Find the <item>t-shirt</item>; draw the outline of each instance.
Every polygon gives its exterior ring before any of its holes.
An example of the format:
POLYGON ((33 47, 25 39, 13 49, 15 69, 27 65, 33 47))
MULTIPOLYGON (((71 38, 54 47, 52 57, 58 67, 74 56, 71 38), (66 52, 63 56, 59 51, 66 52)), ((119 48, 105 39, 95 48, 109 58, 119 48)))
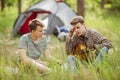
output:
POLYGON ((38 43, 34 43, 32 40, 31 35, 30 37, 31 33, 26 33, 28 34, 24 34, 24 35, 20 37, 20 40, 19 49, 26 49, 27 50, 27 54, 29 58, 30 57, 34 59, 39 59, 40 56, 43 52, 44 54, 44 52, 47 48, 47 42, 48 44, 47 39, 47 38, 44 34, 42 37, 39 41, 38 43))

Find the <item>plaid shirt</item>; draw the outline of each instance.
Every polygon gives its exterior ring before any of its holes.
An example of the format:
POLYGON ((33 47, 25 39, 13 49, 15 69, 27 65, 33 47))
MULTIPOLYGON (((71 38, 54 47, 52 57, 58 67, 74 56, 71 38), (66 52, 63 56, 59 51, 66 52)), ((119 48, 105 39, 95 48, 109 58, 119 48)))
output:
MULTIPOLYGON (((108 49, 111 48, 112 45, 110 41, 104 37, 99 33, 98 32, 87 29, 86 35, 84 36, 79 36, 79 38, 76 34, 73 38, 73 39, 68 40, 66 43, 66 51, 68 55, 72 53, 75 53, 76 52, 76 48, 78 45, 79 44, 85 44, 86 46, 86 50, 87 52, 92 51, 96 51, 96 52, 100 50, 102 47, 106 46, 108 49)), ((79 50, 78 53, 81 53, 81 50, 79 50)))

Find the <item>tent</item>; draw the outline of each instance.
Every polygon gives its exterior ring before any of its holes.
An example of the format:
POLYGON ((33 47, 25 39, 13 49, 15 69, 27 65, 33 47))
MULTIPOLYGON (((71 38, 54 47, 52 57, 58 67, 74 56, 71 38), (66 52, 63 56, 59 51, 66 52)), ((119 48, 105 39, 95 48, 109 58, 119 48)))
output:
POLYGON ((37 18, 41 20, 42 20, 46 27, 45 28, 46 34, 53 34, 56 26, 64 26, 68 29, 69 29, 71 25, 70 24, 71 19, 75 16, 77 15, 74 12, 67 4, 60 0, 43 0, 35 4, 29 8, 24 12, 20 14, 20 15, 16 20, 13 27, 12 36, 14 36, 14 37, 19 34, 20 35, 22 35, 29 32, 29 29, 28 24, 30 20, 37 18))

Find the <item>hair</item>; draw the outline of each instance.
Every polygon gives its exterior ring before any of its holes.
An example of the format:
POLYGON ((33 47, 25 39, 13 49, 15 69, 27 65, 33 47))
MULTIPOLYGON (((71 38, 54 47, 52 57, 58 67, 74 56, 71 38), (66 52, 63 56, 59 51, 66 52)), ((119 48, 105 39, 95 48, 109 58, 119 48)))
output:
POLYGON ((72 25, 74 25, 80 22, 82 25, 84 22, 84 18, 81 16, 77 16, 73 18, 70 23, 72 25))
POLYGON ((41 21, 37 19, 34 19, 29 22, 30 32, 33 30, 36 30, 37 28, 37 26, 44 27, 44 25, 41 21))

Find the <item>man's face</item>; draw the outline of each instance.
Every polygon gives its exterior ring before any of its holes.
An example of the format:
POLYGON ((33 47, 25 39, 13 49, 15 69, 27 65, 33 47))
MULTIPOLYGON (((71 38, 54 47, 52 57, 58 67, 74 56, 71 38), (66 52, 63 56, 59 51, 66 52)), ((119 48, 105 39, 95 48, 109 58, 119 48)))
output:
POLYGON ((83 35, 81 36, 85 35, 86 31, 85 25, 80 23, 76 23, 78 24, 73 25, 74 30, 77 35, 79 36, 83 35))
POLYGON ((35 35, 33 36, 40 38, 43 34, 43 27, 37 26, 36 30, 34 30, 31 32, 35 35))

